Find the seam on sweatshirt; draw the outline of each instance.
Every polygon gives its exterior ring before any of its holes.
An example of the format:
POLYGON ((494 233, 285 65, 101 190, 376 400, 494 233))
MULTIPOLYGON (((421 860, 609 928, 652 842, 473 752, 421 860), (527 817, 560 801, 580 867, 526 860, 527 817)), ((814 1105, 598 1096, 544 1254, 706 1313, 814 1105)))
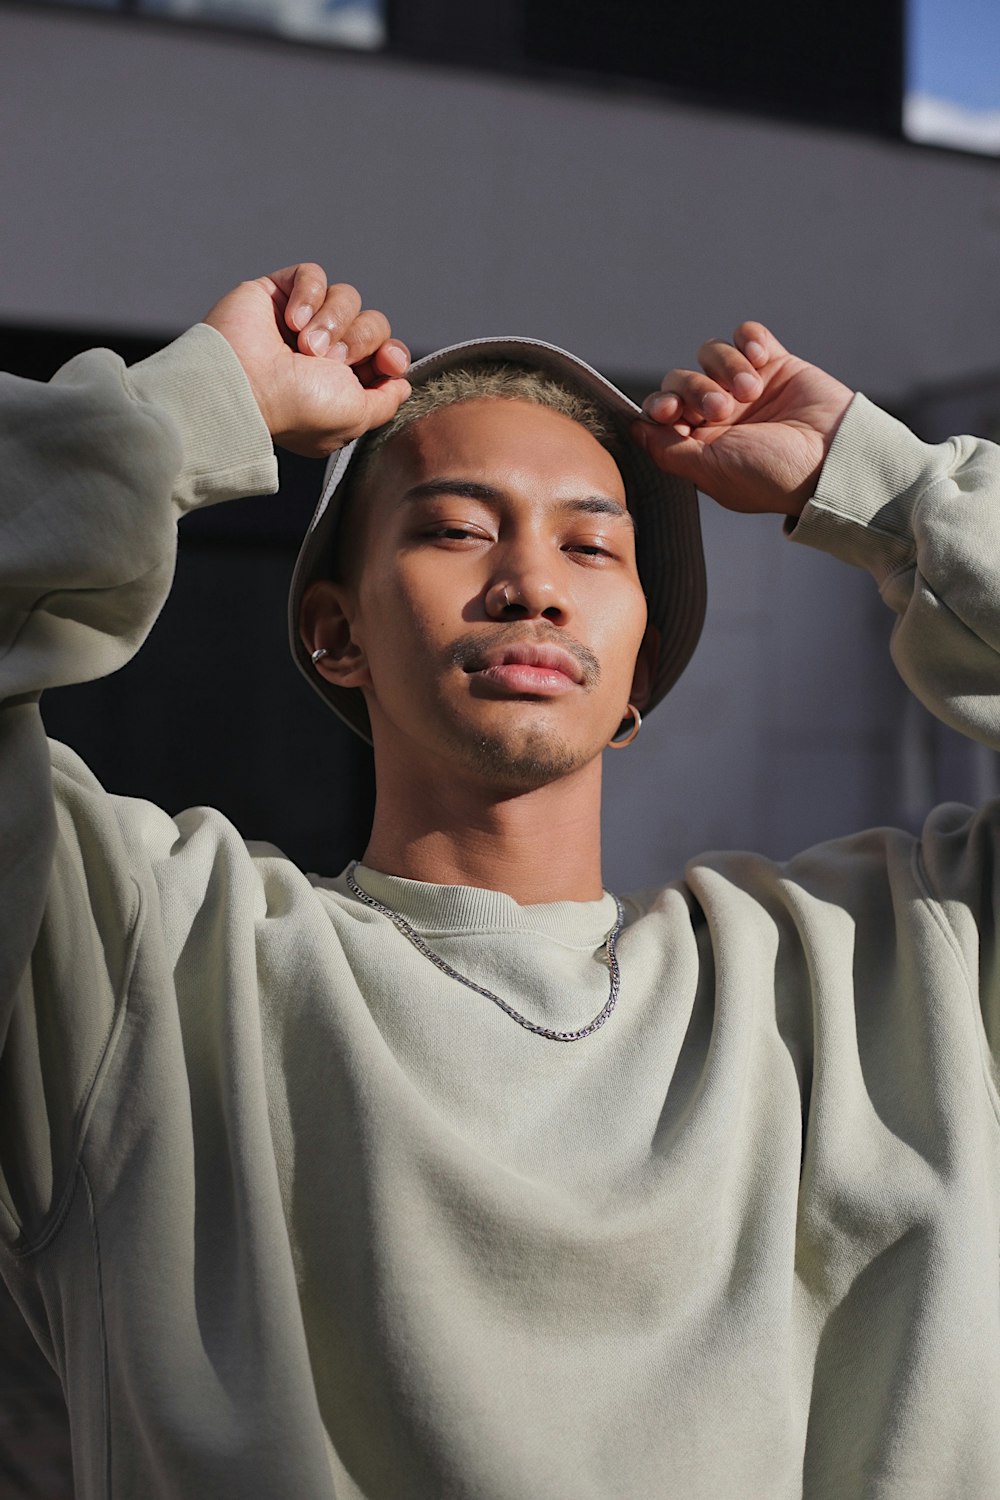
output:
POLYGON ((902 574, 916 570, 916 558, 915 554, 886 573, 878 584, 879 593, 885 603, 885 594, 890 585, 902 574))
MULTIPOLYGON (((842 508, 831 502, 813 497, 811 503, 818 514, 830 516, 841 522, 858 529, 862 533, 868 533, 894 543, 908 543, 911 562, 916 554, 916 542, 911 530, 904 531, 894 530, 877 524, 874 519, 865 519, 842 508)), ((918 503, 922 503, 923 495, 918 503)))
POLYGON ((478 939, 484 937, 522 938, 532 942, 543 941, 573 952, 592 952, 603 944, 607 937, 600 937, 594 942, 588 941, 573 943, 552 934, 527 929, 489 926, 445 929, 413 925, 421 936, 441 941, 456 939, 478 939))
POLYGON ((84 1165, 80 1162, 77 1169, 86 1191, 89 1223, 92 1241, 97 1288, 97 1302, 101 1366, 101 1395, 104 1442, 104 1494, 110 1500, 111 1494, 111 1444, 109 1370, 108 1348, 100 1242, 94 1197, 84 1165))
POLYGON ((1000 1098, 986 1060, 986 1055, 991 1055, 983 1018, 980 998, 957 937, 933 888, 924 863, 919 841, 914 846, 911 862, 914 878, 932 917, 945 938, 961 972, 972 1011, 977 1037, 980 1066, 987 1094, 996 1123, 1000 1128, 1000 1098))
POLYGON ((18 1220, 9 1210, 4 1202, 0 1199, 0 1225, 3 1229, 3 1236, 0 1240, 0 1256, 8 1254, 16 1258, 17 1252, 14 1246, 22 1227, 18 1220))
POLYGON ((132 876, 137 896, 135 909, 128 933, 129 952, 120 996, 103 1043, 99 1049, 92 1072, 84 1087, 82 1101, 78 1110, 70 1149, 66 1185, 37 1238, 22 1242, 13 1253, 22 1262, 44 1251, 53 1241, 67 1218, 74 1194, 74 1172, 83 1170, 81 1156, 90 1120, 104 1074, 108 1067, 123 1029, 138 951, 138 931, 144 908, 141 889, 132 876))

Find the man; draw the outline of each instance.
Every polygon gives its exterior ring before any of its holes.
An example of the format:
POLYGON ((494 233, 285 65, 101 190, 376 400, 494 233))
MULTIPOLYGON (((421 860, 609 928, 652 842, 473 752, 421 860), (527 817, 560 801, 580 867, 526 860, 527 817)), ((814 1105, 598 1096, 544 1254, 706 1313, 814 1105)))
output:
POLYGON ((531 385, 531 351, 519 343, 513 390, 497 391, 496 353, 452 401, 421 371, 407 423, 405 352, 353 294, 306 265, 236 289, 175 346, 127 373, 106 353, 73 362, 46 395, 15 382, 5 392, 4 854, 7 981, 0 1151, 5 1279, 67 1391, 78 1495, 377 1497, 895 1497, 988 1496, 1000 1480, 997 1300, 1000 1143, 994 1057, 1000 1032, 992 907, 993 814, 941 808, 918 841, 885 829, 809 852, 784 867, 744 854, 695 861, 683 881, 624 903, 602 890, 598 838, 601 747, 629 734, 666 679, 656 579, 643 592, 628 504, 640 454, 737 509, 785 513, 795 536, 870 567, 900 619, 893 648, 907 681, 951 723, 996 734, 999 455, 967 438, 931 449, 751 323, 702 351, 703 371, 672 370, 623 445, 600 424, 622 408, 557 355, 566 397, 531 385), (294 585, 300 663, 375 745, 379 804, 364 860, 337 878, 311 880, 204 808, 177 817, 106 794, 72 753, 45 745, 35 701, 41 687, 113 669, 139 645, 169 587, 174 509, 274 487, 269 435, 300 451, 329 451, 393 421, 333 476, 294 585))

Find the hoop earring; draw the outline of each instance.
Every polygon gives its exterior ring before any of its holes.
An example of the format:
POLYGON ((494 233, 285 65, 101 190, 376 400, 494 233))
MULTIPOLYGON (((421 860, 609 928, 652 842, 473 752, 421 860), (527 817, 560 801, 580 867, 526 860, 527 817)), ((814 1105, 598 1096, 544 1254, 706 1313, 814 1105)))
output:
POLYGON ((634 741, 642 726, 642 719, 640 711, 630 702, 627 706, 627 714, 631 715, 634 722, 632 727, 625 736, 612 738, 609 742, 609 748, 623 748, 629 745, 634 741))
POLYGON ((314 666, 324 657, 328 654, 327 648, 320 647, 311 653, 311 660, 314 666))

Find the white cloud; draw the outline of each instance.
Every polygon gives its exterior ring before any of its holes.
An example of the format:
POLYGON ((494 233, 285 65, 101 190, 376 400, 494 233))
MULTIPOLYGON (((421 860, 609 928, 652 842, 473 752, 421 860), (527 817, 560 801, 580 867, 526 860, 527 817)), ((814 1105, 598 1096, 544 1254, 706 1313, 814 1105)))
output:
POLYGON ((955 147, 987 154, 1000 154, 1000 109, 976 111, 943 99, 924 94, 913 93, 906 96, 903 111, 903 133, 911 140, 955 147))

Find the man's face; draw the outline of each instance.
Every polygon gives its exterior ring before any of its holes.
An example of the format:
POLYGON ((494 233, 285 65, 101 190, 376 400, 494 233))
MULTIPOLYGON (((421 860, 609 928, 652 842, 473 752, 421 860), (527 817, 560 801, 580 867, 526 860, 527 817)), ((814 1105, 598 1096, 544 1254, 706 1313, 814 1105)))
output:
POLYGON ((482 399, 445 407, 419 420, 377 454, 359 499, 362 556, 345 591, 352 638, 364 658, 362 677, 377 751, 390 742, 403 755, 432 755, 443 772, 448 764, 513 791, 536 787, 588 764, 600 753, 626 714, 647 608, 636 568, 634 535, 620 474, 612 457, 585 428, 562 414, 525 401, 482 399))

